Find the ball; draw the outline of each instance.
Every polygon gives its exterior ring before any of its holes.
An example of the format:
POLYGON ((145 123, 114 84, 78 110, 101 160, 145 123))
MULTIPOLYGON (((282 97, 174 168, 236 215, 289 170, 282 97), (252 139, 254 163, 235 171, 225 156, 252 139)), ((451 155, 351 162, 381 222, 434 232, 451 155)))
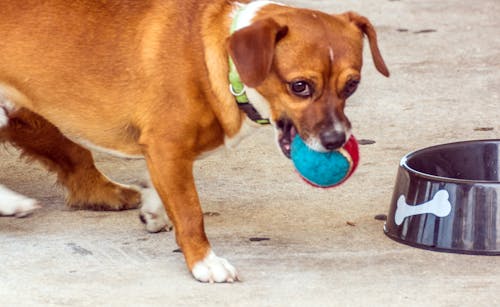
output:
POLYGON ((326 188, 334 187, 346 181, 352 175, 358 164, 359 160, 359 155, 358 144, 354 136, 351 136, 347 143, 341 148, 337 150, 328 152, 321 152, 313 150, 305 144, 298 134, 297 134, 292 142, 291 149, 291 158, 296 169, 300 176, 308 183, 315 187, 326 188))

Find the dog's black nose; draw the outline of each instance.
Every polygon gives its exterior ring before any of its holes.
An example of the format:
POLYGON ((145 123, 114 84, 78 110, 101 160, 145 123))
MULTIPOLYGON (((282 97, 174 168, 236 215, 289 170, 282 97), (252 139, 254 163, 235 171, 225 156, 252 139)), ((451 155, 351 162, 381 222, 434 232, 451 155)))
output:
POLYGON ((330 151, 338 149, 342 146, 343 146, 346 141, 346 136, 345 132, 341 132, 331 129, 333 130, 327 130, 321 133, 320 134, 320 139, 321 143, 326 150, 330 150, 330 151))

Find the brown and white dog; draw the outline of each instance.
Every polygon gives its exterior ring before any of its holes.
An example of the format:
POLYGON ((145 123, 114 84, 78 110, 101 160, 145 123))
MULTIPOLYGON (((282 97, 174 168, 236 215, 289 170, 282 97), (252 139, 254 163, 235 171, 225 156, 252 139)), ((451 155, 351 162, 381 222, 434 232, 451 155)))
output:
MULTIPOLYGON (((150 231, 158 231, 167 223, 162 204, 174 225, 176 238, 194 278, 204 282, 230 282, 238 279, 237 271, 226 260, 215 255, 204 232, 203 216, 193 178, 193 163, 198 157, 222 145, 232 146, 247 132, 257 125, 248 119, 252 112, 270 120, 276 129, 278 142, 285 155, 289 155, 291 139, 297 132, 313 149, 327 151, 341 147, 350 135, 350 124, 343 111, 346 100, 355 90, 361 78, 363 36, 367 36, 376 68, 385 76, 390 75, 378 49, 375 29, 366 18, 351 12, 333 15, 311 10, 294 8, 270 1, 194 0, 48 0, 3 0, 0 4, 0 140, 12 143, 30 158, 39 161, 57 174, 59 182, 67 188, 67 204, 74 209, 118 210, 136 208, 141 204, 141 193, 138 189, 112 182, 96 169, 89 149, 100 149, 120 156, 145 158, 154 188, 143 192, 142 217, 150 231), (229 57, 233 61, 250 101, 258 112, 239 107, 229 87, 229 57)), ((35 201, 0 186, 0 215, 23 215, 38 207, 35 201)))

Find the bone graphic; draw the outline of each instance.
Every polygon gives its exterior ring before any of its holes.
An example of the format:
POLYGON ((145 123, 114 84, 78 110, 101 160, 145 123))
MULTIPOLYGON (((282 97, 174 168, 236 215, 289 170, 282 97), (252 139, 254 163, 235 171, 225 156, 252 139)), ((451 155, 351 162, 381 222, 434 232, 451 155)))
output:
POLYGON ((449 215, 451 211, 451 204, 449 201, 449 193, 445 190, 440 190, 434 195, 433 199, 425 203, 420 205, 412 206, 407 204, 404 195, 401 195, 397 203, 397 209, 395 215, 395 222, 398 226, 402 224, 405 218, 412 216, 426 214, 433 214, 439 217, 444 217, 449 215))

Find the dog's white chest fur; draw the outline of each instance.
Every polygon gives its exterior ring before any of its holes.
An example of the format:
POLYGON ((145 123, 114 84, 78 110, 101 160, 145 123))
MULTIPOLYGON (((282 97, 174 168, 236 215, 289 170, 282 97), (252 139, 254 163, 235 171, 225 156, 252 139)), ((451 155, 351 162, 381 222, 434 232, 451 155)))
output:
MULTIPOLYGON (((234 148, 244 139, 254 133, 257 129, 263 126, 252 121, 247 117, 243 123, 241 128, 239 132, 234 136, 225 138, 225 146, 228 148, 234 148)), ((252 88, 246 88, 246 94, 250 102, 263 118, 267 118, 271 119, 271 111, 269 106, 269 102, 256 90, 252 88)))

